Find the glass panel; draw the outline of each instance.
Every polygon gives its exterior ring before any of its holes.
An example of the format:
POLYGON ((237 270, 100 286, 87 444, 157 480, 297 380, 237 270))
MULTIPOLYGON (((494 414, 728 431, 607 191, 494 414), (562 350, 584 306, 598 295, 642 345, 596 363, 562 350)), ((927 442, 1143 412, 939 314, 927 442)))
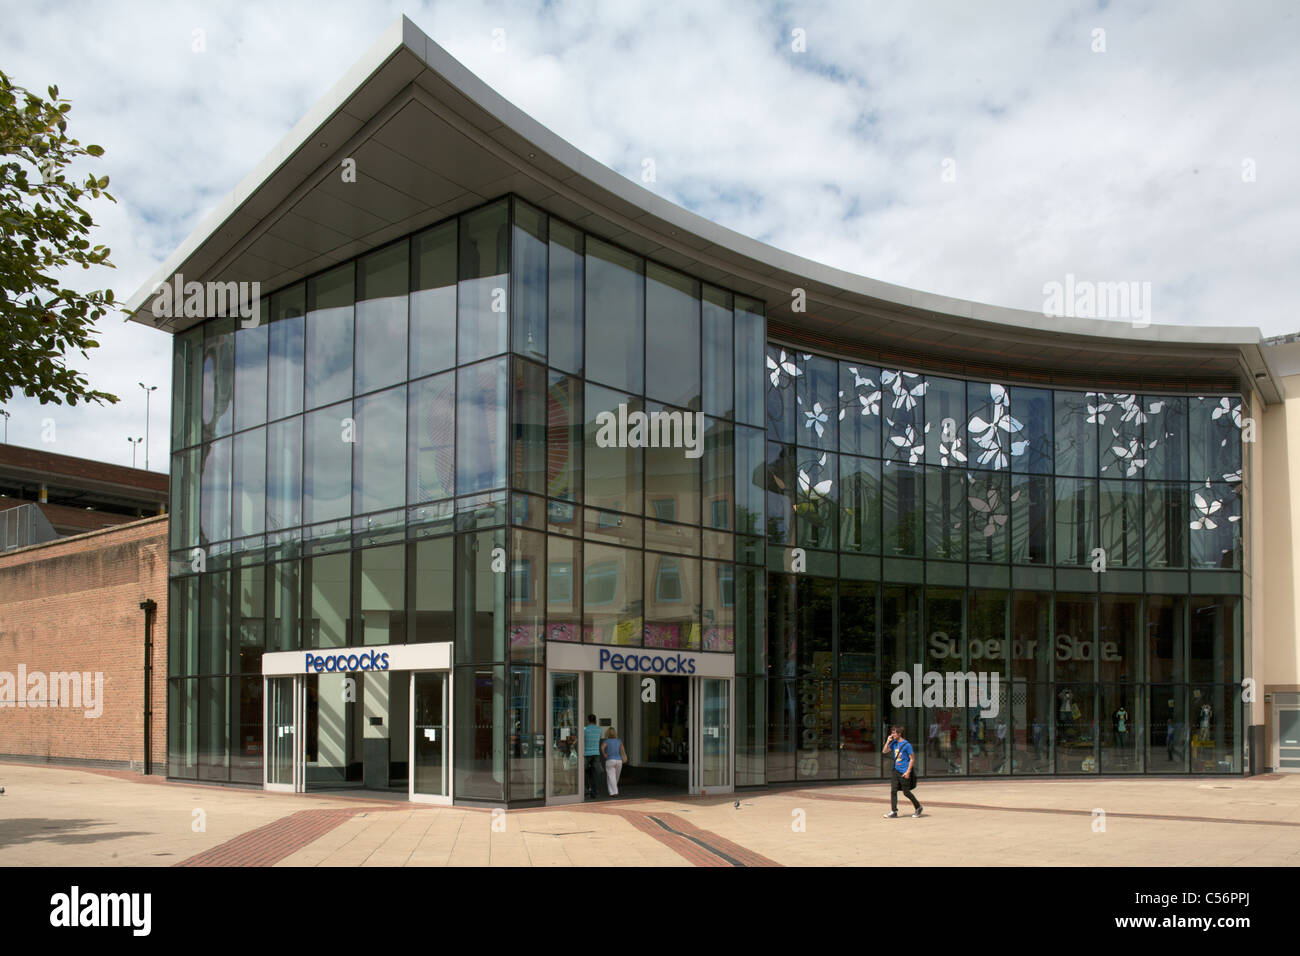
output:
MULTIPOLYGON (((768 687, 767 763, 766 772, 768 782, 794 781, 796 768, 795 751, 798 740, 798 726, 795 680, 772 679, 767 681, 768 687)), ((816 727, 811 730, 815 737, 816 727)))
POLYGON ((545 696, 544 683, 546 672, 543 668, 516 666, 510 668, 510 706, 507 725, 510 729, 509 746, 510 759, 509 776, 509 798, 513 800, 539 799, 545 796, 545 696))
POLYGON ((450 372, 411 383, 409 394, 408 501, 413 504, 450 498, 454 492, 455 392, 455 374, 450 372))
POLYGON ((736 682, 736 707, 735 786, 759 785, 766 782, 766 740, 766 681, 761 678, 738 678, 736 682))
POLYGON ((414 676, 414 749, 413 792, 422 795, 446 796, 448 777, 447 753, 448 737, 446 725, 447 705, 447 675, 442 673, 416 672, 414 676))
POLYGON ((455 731, 454 755, 455 797, 464 799, 503 800, 505 796, 505 735, 507 698, 504 667, 457 667, 454 685, 455 709, 454 721, 455 731))
POLYGON ((1190 770, 1194 772, 1213 773, 1230 773, 1239 770, 1235 729, 1239 723, 1240 693, 1239 688, 1229 686, 1193 687, 1191 694, 1191 714, 1192 730, 1189 742, 1190 770))
POLYGON ((357 620, 353 633, 360 632, 361 643, 365 645, 401 644, 406 642, 405 585, 406 576, 405 567, 406 545, 399 544, 384 547, 364 549, 360 553, 360 574, 358 584, 357 620))
POLYGON ((1210 396, 1191 399, 1189 412, 1190 432, 1190 477, 1193 482, 1216 481, 1239 481, 1241 476, 1242 404, 1238 396, 1210 396))
POLYGON ((412 238, 411 265, 409 374, 412 379, 450 368, 455 364, 457 293, 457 223, 453 221, 433 228, 412 238))
POLYGON ((1181 682, 1184 678, 1185 630, 1185 597, 1152 595, 1146 599, 1146 627, 1147 679, 1151 681, 1168 682, 1181 682))
POLYGON ((581 640, 582 608, 582 577, 577 573, 582 567, 582 542, 552 534, 547 541, 547 639, 551 641, 577 642, 581 640))
POLYGON ((266 530, 277 531, 302 525, 301 496, 301 467, 303 419, 296 417, 271 424, 267 430, 266 530))
POLYGON ((1189 679, 1194 683, 1204 685, 1212 683, 1234 683, 1235 663, 1240 642, 1238 636, 1238 598, 1227 596, 1199 597, 1190 597, 1189 631, 1189 679))
POLYGON ((843 455, 839 458, 840 478, 839 500, 840 512, 839 550, 874 554, 880 551, 880 516, 881 498, 880 461, 843 455))
POLYGON ((736 513, 735 527, 738 532, 754 535, 762 535, 766 531, 765 512, 765 501, 767 478, 765 459, 766 445, 762 429, 736 426, 735 435, 736 513))
POLYGON ((979 717, 979 708, 938 708, 925 708, 923 721, 925 728, 924 754, 918 753, 918 760, 924 759, 922 774, 934 777, 966 774, 967 735, 969 731, 971 773, 989 773, 988 745, 992 742, 984 738, 985 722, 979 717))
POLYGON ((204 446, 202 450, 202 471, 200 497, 200 543, 205 545, 230 539, 231 503, 231 465, 232 439, 225 438, 204 446))
POLYGON ((1133 595, 1101 595, 1098 640, 1094 653, 1098 660, 1099 677, 1103 682, 1126 683, 1135 682, 1141 675, 1141 654, 1139 649, 1138 628, 1139 596, 1133 595))
POLYGON ((352 394, 354 333, 354 263, 350 262, 307 282, 306 352, 305 357, 306 408, 311 409, 347 398, 352 394))
POLYGON ((357 260, 358 301, 356 307, 355 394, 362 394, 406 379, 409 262, 407 240, 402 240, 357 260))
POLYGON ((1057 475, 1092 476, 1097 474, 1098 439, 1097 433, 1098 399, 1095 393, 1080 393, 1059 391, 1054 393, 1055 406, 1054 429, 1055 466, 1057 475))
POLYGON ((586 366, 588 377, 623 391, 640 394, 643 390, 645 280, 642 273, 643 261, 638 257, 588 237, 586 245, 586 312, 585 316, 586 366))
POLYGON ((833 644, 835 580, 828 578, 815 578, 798 575, 796 629, 797 674, 802 677, 829 678, 834 676, 833 644))
POLYGON ((729 563, 706 561, 702 565, 702 624, 703 628, 702 649, 708 651, 730 653, 735 650, 735 616, 736 596, 734 567, 729 563))
POLYGON ((233 638, 236 642, 232 647, 232 670, 244 674, 262 674, 262 659, 266 638, 266 566, 258 564, 235 569, 231 572, 235 593, 234 610, 235 614, 231 629, 233 638))
POLYGON ((293 763, 297 730, 293 704, 294 700, 293 685, 296 678, 291 677, 272 677, 267 679, 268 697, 267 713, 268 723, 266 736, 268 746, 267 783, 289 786, 293 784, 293 763))
POLYGON ((550 674, 551 684, 551 797, 578 795, 578 781, 582 752, 579 743, 583 725, 579 709, 579 675, 575 673, 562 673, 554 672, 550 674))
POLYGON ((1013 594, 1012 609, 1011 672, 1014 678, 1021 678, 1037 682, 1047 682, 1050 678, 1054 643, 1051 638, 1052 596, 1049 592, 1018 591, 1013 594))
POLYGON ((734 381, 736 393, 736 420, 749 425, 758 426, 764 425, 764 373, 765 321, 762 303, 737 295, 733 314, 736 358, 734 381))
POLYGON ((229 781, 248 784, 261 784, 263 777, 263 680, 260 673, 232 679, 229 685, 232 693, 230 734, 232 743, 229 781))
MULTIPOLYGON (((925 459, 929 464, 954 467, 967 464, 966 427, 966 382, 928 376, 926 380, 924 441, 926 446, 925 459)), ((972 432, 971 439, 972 444, 990 430, 996 434, 1000 429, 984 420, 993 416, 988 412, 987 391, 986 385, 982 396, 976 383, 971 383, 972 432), (983 420, 978 417, 977 410, 985 415, 983 420)), ((996 457, 985 466, 982 455, 977 452, 979 447, 974 445, 972 467, 995 467, 996 457)), ((988 454, 995 457, 996 449, 988 449, 988 454)))
POLYGON ((198 645, 199 613, 199 576, 192 576, 178 579, 174 578, 169 582, 168 641, 168 676, 188 676, 199 672, 198 645))
POLYGON ((1135 725, 1137 704, 1135 687, 1127 684, 1103 686, 1103 703, 1100 724, 1100 743, 1101 773, 1137 773, 1142 771, 1141 753, 1138 747, 1139 736, 1135 725))
POLYGON ((185 779, 196 779, 198 759, 198 680, 169 680, 169 692, 167 729, 168 737, 168 775, 185 779))
POLYGON ((231 434, 233 422, 234 338, 235 321, 231 318, 206 322, 203 352, 201 406, 202 437, 205 441, 231 434))
POLYGON ((305 347, 304 341, 306 293, 304 284, 299 284, 272 297, 268 371, 268 420, 273 421, 282 417, 299 414, 303 410, 305 347))
POLYGON ((636 418, 644 417, 642 401, 588 383, 585 398, 585 440, 586 458, 584 471, 585 501, 591 506, 636 514, 642 513, 642 488, 641 484, 643 453, 641 448, 632 446, 630 430, 636 418))
POLYGON ((1148 450, 1143 441, 1143 425, 1147 418, 1137 395, 1129 394, 1099 394, 1097 399, 1101 402, 1098 414, 1099 432, 1100 475, 1104 478, 1133 478, 1142 476, 1148 460, 1148 450))
POLYGON ((967 475, 969 483, 966 491, 970 522, 968 537, 968 557, 972 561, 1006 563, 1010 558, 1011 528, 1011 512, 1021 493, 1020 489, 1010 492, 1010 478, 1004 473, 983 471, 967 475))
POLYGON ((879 724, 878 689, 872 681, 842 680, 838 683, 840 724, 839 759, 839 777, 844 778, 871 778, 880 776, 879 752, 882 747, 876 745, 876 728, 879 724))
POLYGON ((505 528, 456 535, 456 558, 457 660, 463 662, 484 662, 504 660, 506 655, 506 575, 494 571, 493 549, 506 547, 505 528))
POLYGON ((584 549, 584 575, 583 586, 584 608, 584 641, 589 643, 641 646, 643 629, 642 608, 642 552, 623 548, 587 543, 584 549))
POLYGON ((768 543, 775 546, 793 545, 795 541, 795 504, 797 460, 794 446, 768 442, 767 449, 766 477, 768 494, 765 505, 768 543))
POLYGON ((1045 565, 1050 564, 1053 520, 1053 483, 1051 477, 1027 476, 1015 475, 1012 480, 1012 536, 1011 543, 1012 563, 1019 564, 1045 565))
POLYGON ((352 495, 352 448, 357 426, 352 418, 352 402, 345 402, 308 414, 304 420, 303 510, 305 523, 312 524, 349 515, 352 495))
POLYGON ((509 380, 505 358, 458 370, 456 421, 457 436, 456 475, 456 491, 462 495, 504 487, 506 483, 507 447, 508 430, 507 421, 509 380))
POLYGON ((267 403, 267 373, 269 325, 261 324, 251 328, 240 328, 235 334, 235 430, 241 430, 264 423, 266 419, 267 403))
POLYGON ((1058 684, 1056 686, 1057 720, 1056 769, 1058 773, 1097 773, 1096 742, 1098 723, 1095 709, 1096 687, 1092 684, 1058 684))
MULTIPOLYGON (((1031 440, 1017 410, 1012 406, 1011 392, 1000 384, 970 382, 967 388, 969 417, 966 423, 969 445, 966 451, 973 468, 1003 471, 1012 467, 1022 471, 1023 466, 1021 460, 1026 454, 1031 440)), ((1033 440, 1038 442, 1040 447, 1035 454, 1042 456, 1046 448, 1046 440, 1040 433, 1033 440)), ((948 448, 951 457, 962 460, 961 452, 953 453, 948 445, 941 445, 940 449, 948 448)), ((927 396, 927 415, 931 400, 927 396)))
POLYGON ((229 780, 229 700, 228 679, 223 676, 198 679, 198 778, 202 780, 225 781, 229 780))
POLYGON ((512 660, 540 662, 544 656, 546 596, 544 592, 546 564, 546 537, 540 533, 514 528, 510 532, 509 629, 510 656, 512 660))
POLYGON ((1144 486, 1145 494, 1145 531, 1144 535, 1147 567, 1151 569, 1186 567, 1189 529, 1188 506, 1188 494, 1185 487, 1152 482, 1145 482, 1144 486))
POLYGON ((423 643, 454 640, 455 632, 453 609, 453 538, 449 536, 421 541, 411 545, 413 565, 408 589, 413 595, 413 629, 410 635, 410 643, 423 643))
POLYGON ((266 428, 257 429, 234 436, 234 477, 232 525, 235 537, 260 534, 264 531, 266 492, 266 428))
POLYGON ((1182 773, 1188 770, 1188 746, 1191 732, 1187 722, 1187 697, 1184 685, 1152 685, 1149 689, 1149 707, 1148 711, 1150 744, 1147 753, 1147 770, 1152 773, 1182 773))
POLYGON ((362 514, 402 507, 405 500, 407 391, 405 385, 356 400, 352 492, 352 514, 362 514))
POLYGON ((925 556, 932 559, 963 560, 966 554, 966 525, 968 480, 964 469, 951 469, 940 466, 927 466, 926 470, 926 515, 925 519, 926 539, 925 556))
POLYGON ((170 545, 172 549, 188 548, 198 544, 200 520, 199 504, 200 478, 199 464, 201 449, 194 448, 173 455, 170 483, 170 545))
POLYGON ((582 233, 552 219, 549 231, 549 282, 548 286, 549 320, 549 364, 564 371, 580 375, 583 371, 583 311, 584 267, 582 233))
POLYGON ((769 440, 790 444, 795 443, 801 423, 796 421, 798 402, 796 380, 804 374, 796 353, 773 346, 768 346, 766 360, 768 372, 766 394, 766 421, 769 440))
POLYGON ((301 640, 299 562, 294 560, 274 563, 268 567, 268 620, 266 648, 267 652, 294 650, 299 649, 301 640))
POLYGON ((1242 518, 1241 484, 1207 483, 1190 491, 1190 554, 1192 567, 1204 569, 1229 569, 1242 567, 1242 518))
POLYGON ((1056 486, 1056 564, 1091 567, 1094 559, 1093 550, 1097 545, 1097 483, 1091 479, 1057 478, 1056 486))
POLYGON ((1144 428, 1144 442, 1148 459, 1144 472, 1148 478, 1174 481, 1188 479, 1188 400, 1184 397, 1142 396, 1142 402, 1147 418, 1144 428))
POLYGON ((646 293, 646 391, 649 397, 693 410, 701 408, 700 375, 700 284, 689 277, 652 263, 646 265, 645 285, 646 293))
POLYGON ((1106 567, 1120 567, 1141 568, 1143 552, 1141 516, 1142 503, 1140 482, 1134 481, 1118 481, 1102 480, 1100 484, 1100 547, 1105 551, 1106 567))
POLYGON ((921 468, 888 462, 883 469, 883 486, 882 553, 886 556, 920 556, 922 545, 923 498, 921 468))
MULTIPOLYGON (((647 514, 653 514, 663 520, 673 520, 698 526, 701 521, 701 457, 704 451, 704 421, 701 413, 678 410, 647 402, 649 442, 644 452, 645 476, 645 491, 647 514)), ((629 414, 630 433, 635 426, 629 414)))
POLYGON ((882 393, 879 369, 853 363, 841 362, 839 366, 840 380, 838 397, 840 402, 839 421, 840 449, 845 452, 877 458, 881 455, 881 419, 882 393))
POLYGON ((1015 678, 1011 687, 1012 751, 1012 765, 1014 774, 1028 774, 1051 773, 1050 751, 1053 704, 1050 685, 1015 678))
POLYGON ((734 515, 733 504, 736 481, 734 473, 734 447, 733 426, 727 422, 705 419, 703 472, 703 527, 729 531, 733 526, 734 515))
POLYGON ((512 426, 512 487, 539 495, 547 493, 548 462, 547 458, 548 392, 546 387, 547 373, 545 367, 514 358, 512 372, 513 393, 512 426))
POLYGON ((899 669, 908 668, 921 659, 921 592, 921 587, 885 584, 882 588, 882 631, 881 635, 882 675, 888 675, 899 669))
POLYGON ((731 780, 730 681, 721 679, 703 679, 701 683, 702 703, 701 750, 702 774, 701 781, 703 788, 730 786, 731 780))
POLYGON ((797 776, 798 780, 819 779, 834 779, 838 771, 838 761, 835 744, 834 709, 834 682, 827 680, 799 680, 797 684, 799 696, 798 723, 800 730, 797 757, 797 776))
POLYGON ((803 373, 797 381, 797 440, 800 444, 831 451, 838 450, 839 372, 836 361, 818 356, 803 356, 799 363, 803 373))
POLYGON ((351 631, 350 611, 352 559, 350 552, 310 558, 304 562, 307 576, 305 585, 306 605, 304 612, 305 623, 304 646, 308 648, 336 648, 349 646, 351 631))
POLYGON ((800 447, 798 451, 796 508, 797 516, 797 540, 800 547, 835 550, 838 520, 837 455, 800 447))
POLYGON ((458 364, 462 365, 506 351, 508 304, 506 300, 509 277, 509 242, 508 203, 503 201, 460 217, 458 312, 458 364))
POLYGON ((647 647, 700 650, 701 638, 699 619, 701 601, 699 559, 648 552, 644 555, 645 573, 645 617, 642 643, 647 647))
POLYGON ((705 284, 702 297, 702 344, 703 410, 707 415, 730 419, 733 414, 733 385, 734 345, 733 340, 732 295, 705 284))
POLYGON ((547 216, 516 199, 514 203, 513 249, 512 277, 514 286, 512 350, 545 361, 547 352, 548 265, 547 216))
POLYGON ((201 401, 203 378, 203 327, 198 327, 188 332, 175 336, 173 358, 171 431, 171 445, 174 450, 196 444, 200 438, 201 401))
POLYGON ((926 390, 926 383, 918 374, 891 370, 882 370, 881 379, 883 396, 882 413, 884 420, 882 428, 883 456, 887 460, 915 465, 922 461, 925 451, 925 442, 922 403, 926 390))
POLYGON ((736 669, 738 673, 762 674, 765 670, 766 632, 766 576, 762 569, 749 567, 737 566, 734 575, 736 594, 736 669))
POLYGON ((1096 650, 1094 621, 1096 613, 1096 597, 1092 595, 1057 593, 1056 598, 1054 638, 1055 665, 1055 679, 1059 682, 1096 680, 1096 650))
POLYGON ((1025 442, 1022 454, 1011 454, 1011 468, 1015 473, 1051 474, 1053 470, 1053 393, 1047 390, 1014 387, 1010 390, 1011 398, 1011 409, 1015 418, 1022 426, 1018 436, 1025 442))
POLYGON ((198 661, 198 673, 209 674, 224 674, 230 672, 230 571, 223 571, 200 575, 200 583, 198 661))

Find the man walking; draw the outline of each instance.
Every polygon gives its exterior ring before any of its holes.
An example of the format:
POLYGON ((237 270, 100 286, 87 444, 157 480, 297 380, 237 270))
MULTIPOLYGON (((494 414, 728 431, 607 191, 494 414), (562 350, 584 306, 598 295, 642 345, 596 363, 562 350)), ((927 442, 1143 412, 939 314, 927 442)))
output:
POLYGON ((593 799, 598 798, 597 785, 597 776, 601 773, 600 754, 600 746, 602 734, 594 714, 589 713, 583 734, 583 750, 585 761, 585 782, 586 798, 593 799))
POLYGON ((895 725, 881 753, 893 753, 894 763, 891 784, 891 811, 883 815, 887 818, 896 818, 898 814, 897 810, 898 794, 901 790, 915 808, 912 818, 922 816, 922 807, 910 791, 915 782, 914 753, 912 746, 905 738, 903 726, 895 725))

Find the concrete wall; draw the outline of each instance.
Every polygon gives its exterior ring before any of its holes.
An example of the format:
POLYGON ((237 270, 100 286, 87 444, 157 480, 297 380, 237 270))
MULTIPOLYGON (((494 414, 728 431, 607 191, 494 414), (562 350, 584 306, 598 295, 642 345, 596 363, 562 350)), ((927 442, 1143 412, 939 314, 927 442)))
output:
POLYGON ((147 599, 157 603, 153 627, 151 748, 154 774, 166 771, 167 575, 167 518, 163 516, 4 553, 0 558, 0 758, 88 764, 142 770, 144 763, 144 678, 145 612, 138 606, 147 599), (99 687, 102 674, 102 697, 66 700, 74 684, 42 688, 40 680, 23 688, 16 685, 20 667, 29 675, 90 674, 86 688, 99 687), (46 706, 29 706, 36 699, 46 702, 46 706), (30 704, 17 707, 20 698, 30 704))
POLYGON ((1273 712, 1266 695, 1300 690, 1300 638, 1296 629, 1300 616, 1300 562, 1295 551, 1300 545, 1300 463, 1295 456, 1300 453, 1300 342, 1269 349, 1269 360, 1280 374, 1286 395, 1284 403, 1262 411, 1262 425, 1254 455, 1260 465, 1251 489, 1256 499, 1250 515, 1254 522, 1257 560, 1251 582, 1255 622, 1253 661, 1247 661, 1246 675, 1257 679, 1257 700, 1252 723, 1264 725, 1264 748, 1256 757, 1256 767, 1271 765, 1273 712))

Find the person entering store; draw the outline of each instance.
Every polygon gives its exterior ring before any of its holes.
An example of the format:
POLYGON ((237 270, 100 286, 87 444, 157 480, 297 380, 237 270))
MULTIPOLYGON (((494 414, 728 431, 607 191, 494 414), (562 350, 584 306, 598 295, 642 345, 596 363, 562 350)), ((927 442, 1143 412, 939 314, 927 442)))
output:
POLYGON ((891 784, 891 811, 883 815, 887 818, 896 818, 898 794, 901 789, 915 808, 913 817, 921 817, 923 808, 912 793, 915 783, 914 751, 911 744, 905 739, 903 726, 895 725, 881 753, 893 752, 894 762, 891 784))
POLYGON ((589 714, 583 733, 583 750, 585 762, 585 782, 586 798, 593 799, 598 798, 597 783, 597 778, 601 770, 600 755, 600 744, 602 733, 597 723, 597 717, 593 714, 589 714))
POLYGON ((611 726, 607 731, 601 746, 604 754, 608 788, 611 797, 618 795, 618 783, 622 768, 626 758, 626 754, 622 741, 618 738, 615 728, 611 726))

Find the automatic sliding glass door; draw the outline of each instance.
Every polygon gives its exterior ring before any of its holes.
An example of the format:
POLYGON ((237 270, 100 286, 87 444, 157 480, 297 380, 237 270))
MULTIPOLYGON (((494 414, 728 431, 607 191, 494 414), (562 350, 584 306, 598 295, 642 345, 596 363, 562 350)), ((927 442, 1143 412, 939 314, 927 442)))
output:
POLYGON ((448 716, 449 710, 448 673, 430 671, 412 673, 412 746, 410 784, 410 799, 421 802, 450 802, 449 733, 448 716))
POLYGON ((264 787, 269 790, 299 792, 303 791, 302 728, 303 695, 300 678, 295 676, 266 677, 264 723, 265 746, 264 787))
POLYGON ((698 677, 691 679, 691 713, 692 741, 691 746, 690 789, 692 793, 711 792, 731 792, 733 788, 731 755, 732 749, 732 719, 731 680, 698 677))

